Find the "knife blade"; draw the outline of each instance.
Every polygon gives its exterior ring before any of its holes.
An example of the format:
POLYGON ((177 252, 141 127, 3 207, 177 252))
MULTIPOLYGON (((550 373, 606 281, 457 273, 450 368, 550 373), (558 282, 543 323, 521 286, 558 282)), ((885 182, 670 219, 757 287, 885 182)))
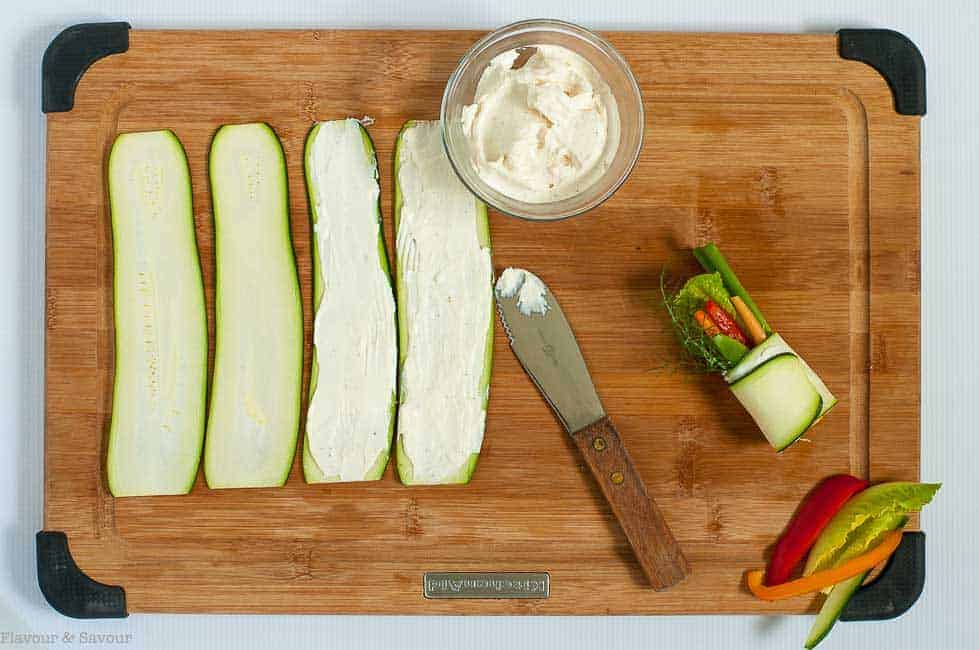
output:
POLYGON ((617 431, 603 408, 570 325, 554 295, 536 275, 524 269, 507 268, 497 281, 495 291, 498 311, 511 347, 520 363, 577 445, 626 535, 640 565, 655 590, 665 589, 683 580, 689 572, 689 565, 658 507, 651 498, 617 431))
POLYGON ((577 342, 560 306, 553 295, 535 275, 523 270, 507 269, 497 283, 497 304, 504 330, 519 361, 557 415, 565 429, 570 433, 581 429, 605 416, 605 412, 592 382, 577 342), (526 274, 515 281, 520 283, 513 292, 505 284, 517 271, 526 274), (521 303, 522 292, 527 298, 521 303))

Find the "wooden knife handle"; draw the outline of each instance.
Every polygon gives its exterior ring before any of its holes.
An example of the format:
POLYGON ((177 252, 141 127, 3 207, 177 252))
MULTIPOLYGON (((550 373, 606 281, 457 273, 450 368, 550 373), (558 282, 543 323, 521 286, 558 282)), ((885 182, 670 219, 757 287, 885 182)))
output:
POLYGON ((606 416, 572 435, 628 539, 637 559, 653 588, 658 591, 666 589, 682 581, 690 571, 690 567, 660 510, 647 493, 645 486, 610 419, 606 416))

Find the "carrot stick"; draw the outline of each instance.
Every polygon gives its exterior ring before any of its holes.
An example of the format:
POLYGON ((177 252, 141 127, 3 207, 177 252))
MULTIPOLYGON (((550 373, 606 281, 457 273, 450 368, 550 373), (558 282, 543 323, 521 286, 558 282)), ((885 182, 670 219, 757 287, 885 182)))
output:
POLYGON ((694 315, 695 319, 708 336, 713 337, 719 333, 719 329, 712 319, 702 310, 697 310, 694 315))
POLYGON ((764 585, 764 571, 760 570, 749 571, 746 575, 747 584, 752 593, 760 599, 768 601, 778 600, 811 593, 836 584, 865 572, 884 561, 893 554, 899 545, 903 534, 901 530, 896 530, 887 535, 881 543, 869 551, 836 567, 818 572, 792 581, 770 586, 764 585))
POLYGON ((762 343, 767 337, 762 327, 751 310, 739 296, 732 296, 731 301, 738 315, 744 324, 750 337, 755 345, 762 343))

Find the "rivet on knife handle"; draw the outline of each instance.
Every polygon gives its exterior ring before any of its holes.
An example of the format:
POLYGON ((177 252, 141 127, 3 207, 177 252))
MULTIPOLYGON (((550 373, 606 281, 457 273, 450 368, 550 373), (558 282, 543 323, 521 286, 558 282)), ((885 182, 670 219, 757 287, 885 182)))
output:
POLYGON ((640 565, 655 590, 662 590, 682 581, 690 571, 689 565, 658 507, 648 494, 641 478, 619 437, 618 432, 608 417, 604 417, 596 422, 571 434, 622 527, 640 565))

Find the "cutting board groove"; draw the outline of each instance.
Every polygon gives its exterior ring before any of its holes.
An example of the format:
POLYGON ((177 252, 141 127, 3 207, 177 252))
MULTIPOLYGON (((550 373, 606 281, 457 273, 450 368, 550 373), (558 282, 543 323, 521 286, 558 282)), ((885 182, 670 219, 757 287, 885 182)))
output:
POLYGON ((845 470, 874 480, 917 479, 919 466, 919 117, 896 115, 887 83, 867 65, 839 59, 832 35, 738 35, 619 32, 606 35, 632 65, 644 93, 647 121, 643 153, 632 177, 611 200, 585 217, 536 225, 491 214, 495 269, 521 265, 535 270, 560 298, 604 402, 649 489, 666 516, 693 567, 688 581, 662 594, 650 590, 582 461, 497 332, 486 438, 474 481, 466 487, 405 488, 389 469, 377 484, 306 486, 298 456, 285 488, 212 492, 200 479, 187 497, 113 499, 106 490, 103 463, 113 372, 111 239, 104 172, 105 155, 117 133, 170 127, 180 137, 189 159, 213 353, 213 227, 205 161, 212 134, 223 123, 267 121, 281 138, 287 161, 293 241, 301 280, 306 332, 305 384, 308 380, 312 312, 310 222, 302 168, 303 142, 314 121, 369 114, 380 167, 385 234, 391 249, 391 176, 394 139, 405 119, 436 119, 442 88, 455 63, 480 33, 460 31, 131 31, 129 52, 100 60, 81 78, 72 112, 48 114, 45 529, 66 531, 75 561, 94 579, 125 587, 130 612, 540 613, 561 614, 811 612, 816 599, 768 603, 753 599, 742 586, 742 570, 759 565, 800 499, 820 477, 845 470), (660 274, 665 265, 680 277, 698 270, 686 250, 707 240, 717 241, 773 325, 815 367, 842 401, 805 441, 776 456, 719 380, 684 370, 658 304, 660 274), (424 571, 548 571, 552 590, 548 600, 425 600, 421 594, 424 571))

